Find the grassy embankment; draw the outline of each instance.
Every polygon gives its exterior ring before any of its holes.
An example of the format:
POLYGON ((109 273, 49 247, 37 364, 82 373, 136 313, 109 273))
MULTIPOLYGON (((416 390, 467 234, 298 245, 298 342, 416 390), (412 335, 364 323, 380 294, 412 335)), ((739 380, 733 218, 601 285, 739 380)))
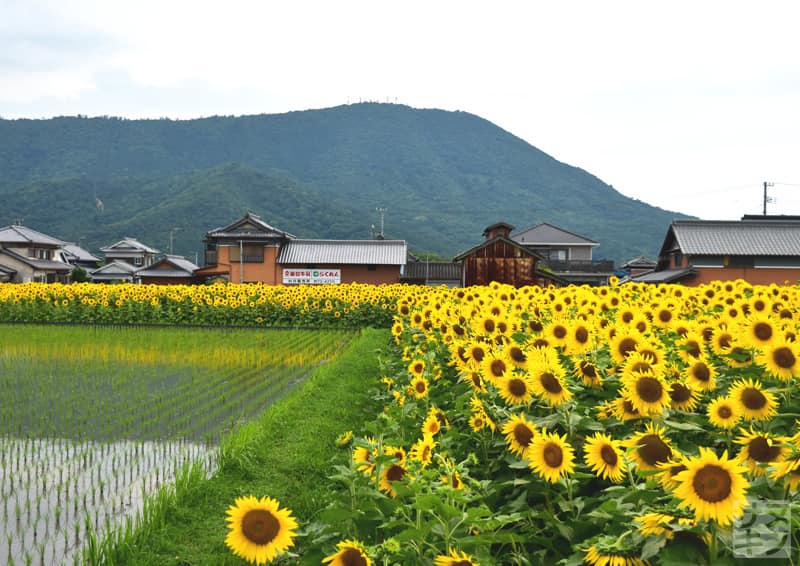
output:
MULTIPOLYGON (((378 370, 376 351, 389 341, 388 330, 365 330, 333 363, 321 366, 306 382, 273 406, 259 419, 243 427, 222 446, 219 470, 208 481, 191 472, 177 482, 175 491, 162 491, 152 503, 146 520, 132 529, 119 531, 99 546, 91 562, 122 565, 240 565, 246 563, 231 553, 224 543, 226 534, 225 513, 236 497, 249 495, 273 497, 292 511, 302 530, 326 504, 336 487, 328 479, 330 464, 334 459, 341 463, 346 457, 335 444, 336 437, 345 430, 357 429, 378 410, 371 396, 369 383, 374 383, 378 370)), ((302 537, 298 537, 296 551, 302 553, 302 537)), ((298 563, 297 556, 288 558, 288 563, 298 563)))

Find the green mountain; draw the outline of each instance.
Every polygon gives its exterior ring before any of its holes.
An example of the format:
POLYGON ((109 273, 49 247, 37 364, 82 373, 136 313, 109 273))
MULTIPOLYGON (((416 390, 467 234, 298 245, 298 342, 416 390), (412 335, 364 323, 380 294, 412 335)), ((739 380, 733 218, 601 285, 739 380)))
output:
POLYGON ((202 255, 202 237, 209 229, 230 223, 249 210, 261 215, 264 220, 299 237, 330 238, 367 238, 381 220, 377 208, 385 209, 385 237, 407 239, 411 250, 453 256, 480 242, 483 227, 502 220, 523 229, 545 221, 600 242, 593 257, 624 261, 641 254, 655 256, 672 218, 685 217, 624 196, 586 171, 561 163, 519 138, 474 115, 389 104, 365 103, 274 115, 209 118, 183 121, 72 117, 43 120, 0 120, 0 226, 22 218, 25 225, 95 250, 130 235, 166 252, 172 227, 175 253, 202 255))

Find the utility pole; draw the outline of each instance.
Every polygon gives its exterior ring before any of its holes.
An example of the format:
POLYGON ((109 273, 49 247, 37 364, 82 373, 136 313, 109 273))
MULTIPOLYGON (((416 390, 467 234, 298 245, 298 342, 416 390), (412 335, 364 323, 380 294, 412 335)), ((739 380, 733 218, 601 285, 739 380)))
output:
POLYGON ((771 199, 768 198, 767 191, 768 187, 774 186, 774 183, 765 181, 763 184, 763 215, 766 216, 767 214, 767 204, 771 199))
POLYGON ((173 243, 174 233, 182 228, 177 227, 174 227, 170 229, 169 236, 169 255, 173 255, 173 243))

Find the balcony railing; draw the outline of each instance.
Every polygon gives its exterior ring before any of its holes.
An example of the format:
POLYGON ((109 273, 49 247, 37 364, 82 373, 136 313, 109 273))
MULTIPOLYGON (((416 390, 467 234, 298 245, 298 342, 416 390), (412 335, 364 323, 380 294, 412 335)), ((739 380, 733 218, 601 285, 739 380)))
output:
POLYGON ((545 264, 549 266, 555 273, 566 272, 613 273, 615 269, 613 260, 545 260, 545 264))

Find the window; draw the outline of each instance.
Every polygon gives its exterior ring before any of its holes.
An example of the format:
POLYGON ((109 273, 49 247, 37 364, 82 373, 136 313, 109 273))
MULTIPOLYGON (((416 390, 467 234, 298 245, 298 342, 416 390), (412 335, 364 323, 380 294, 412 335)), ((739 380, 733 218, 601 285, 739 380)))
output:
POLYGON ((135 257, 133 260, 133 265, 138 266, 142 266, 143 264, 143 258, 141 257, 135 257))
POLYGON ((567 251, 564 249, 552 249, 549 253, 549 259, 559 261, 566 261, 567 257, 567 251))
POLYGON ((51 250, 45 249, 37 249, 35 255, 38 259, 47 260, 51 259, 51 250))
POLYGON ((240 246, 231 246, 230 251, 230 260, 233 262, 254 263, 263 263, 264 259, 264 249, 263 245, 257 244, 246 244, 241 247, 241 257, 240 254, 240 246))

